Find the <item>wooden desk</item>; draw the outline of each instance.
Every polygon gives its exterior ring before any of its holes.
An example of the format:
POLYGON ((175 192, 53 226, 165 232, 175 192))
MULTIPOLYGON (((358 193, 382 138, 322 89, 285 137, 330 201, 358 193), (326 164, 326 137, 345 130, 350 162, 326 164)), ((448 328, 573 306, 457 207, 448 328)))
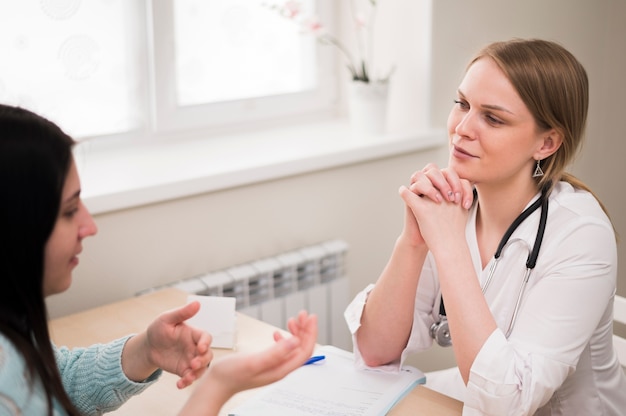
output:
MULTIPOLYGON (((127 334, 139 332, 147 327, 161 312, 183 305, 187 299, 187 294, 176 289, 167 289, 60 318, 50 321, 50 329, 52 338, 57 345, 64 345, 69 347, 86 346, 96 343, 104 343, 127 334)), ((175 384, 178 377, 164 372, 158 382, 139 395, 132 398, 118 410, 108 414, 115 415, 134 416, 138 415, 169 416, 176 415, 191 393, 193 386, 180 391, 175 384)), ((456 416, 462 414, 462 403, 422 386, 418 386, 413 390, 389 412, 390 416, 412 415, 445 416, 456 416)), ((272 335, 276 328, 266 323, 238 313, 237 318, 237 330, 236 351, 256 351, 264 348, 273 343, 272 335)), ((226 416, 230 410, 254 394, 255 390, 248 390, 234 396, 222 409, 219 416, 226 416)), ((227 349, 213 349, 216 358, 233 352, 227 349)))

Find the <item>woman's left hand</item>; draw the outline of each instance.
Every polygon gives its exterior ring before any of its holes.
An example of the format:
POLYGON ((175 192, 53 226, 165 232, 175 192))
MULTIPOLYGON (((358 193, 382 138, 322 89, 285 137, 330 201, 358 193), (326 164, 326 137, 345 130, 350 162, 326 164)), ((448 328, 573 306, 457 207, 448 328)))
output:
POLYGON ((274 344, 266 349, 256 352, 230 354, 212 362, 206 374, 200 381, 179 415, 179 416, 216 415, 225 402, 237 392, 266 385, 281 379, 294 370, 302 366, 311 355, 314 349, 318 331, 316 315, 309 315, 306 311, 302 311, 295 317, 289 319, 287 326, 293 336, 284 336, 278 331, 274 333, 274 344))
POLYGON ((314 349, 318 331, 316 315, 310 315, 305 311, 301 311, 298 315, 289 319, 287 325, 292 337, 286 337, 277 331, 273 334, 275 343, 270 347, 259 352, 231 354, 221 358, 212 363, 209 369, 208 377, 213 376, 220 385, 220 389, 226 390, 230 395, 242 390, 263 386, 276 381, 284 377, 289 373, 302 365, 311 355, 314 349))

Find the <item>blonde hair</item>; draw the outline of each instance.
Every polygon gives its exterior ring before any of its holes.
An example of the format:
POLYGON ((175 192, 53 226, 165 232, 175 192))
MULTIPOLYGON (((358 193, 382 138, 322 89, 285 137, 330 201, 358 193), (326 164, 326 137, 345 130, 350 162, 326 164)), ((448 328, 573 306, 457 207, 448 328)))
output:
POLYGON ((607 209, 591 189, 580 180, 566 171, 567 166, 573 161, 582 146, 585 131, 589 99, 589 86, 587 74, 581 63, 565 48, 554 42, 537 39, 515 39, 492 43, 483 48, 470 62, 468 67, 478 60, 487 57, 492 59, 499 67, 510 81, 533 116, 538 127, 543 130, 556 129, 562 136, 562 144, 556 152, 540 162, 544 175, 536 179, 538 188, 551 187, 559 181, 566 181, 576 188, 588 191, 596 198, 604 211, 608 214, 607 209))

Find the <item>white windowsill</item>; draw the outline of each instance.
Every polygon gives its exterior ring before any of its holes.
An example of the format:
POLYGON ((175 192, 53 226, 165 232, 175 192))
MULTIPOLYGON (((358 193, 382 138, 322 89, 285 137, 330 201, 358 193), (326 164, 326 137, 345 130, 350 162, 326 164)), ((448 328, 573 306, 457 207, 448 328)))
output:
POLYGON ((270 129, 259 132, 199 140, 189 140, 138 145, 121 149, 91 149, 88 144, 77 146, 75 154, 82 184, 82 197, 92 214, 97 214, 265 181, 355 163, 376 159, 443 145, 445 141, 445 134, 440 130, 431 130, 378 137, 357 137, 346 120, 327 122, 270 129))

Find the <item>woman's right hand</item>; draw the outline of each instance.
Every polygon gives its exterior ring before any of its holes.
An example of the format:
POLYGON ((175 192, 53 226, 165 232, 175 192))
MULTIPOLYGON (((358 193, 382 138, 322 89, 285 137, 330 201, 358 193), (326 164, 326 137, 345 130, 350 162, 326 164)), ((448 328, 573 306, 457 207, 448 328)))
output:
MULTIPOLYGON (((405 202, 405 207, 404 224, 403 229, 399 238, 399 241, 404 243, 410 247, 416 247, 421 246, 425 244, 424 240, 419 229, 419 226, 415 217, 412 211, 409 206, 405 202)), ((403 186, 402 188, 407 189, 403 186)))

